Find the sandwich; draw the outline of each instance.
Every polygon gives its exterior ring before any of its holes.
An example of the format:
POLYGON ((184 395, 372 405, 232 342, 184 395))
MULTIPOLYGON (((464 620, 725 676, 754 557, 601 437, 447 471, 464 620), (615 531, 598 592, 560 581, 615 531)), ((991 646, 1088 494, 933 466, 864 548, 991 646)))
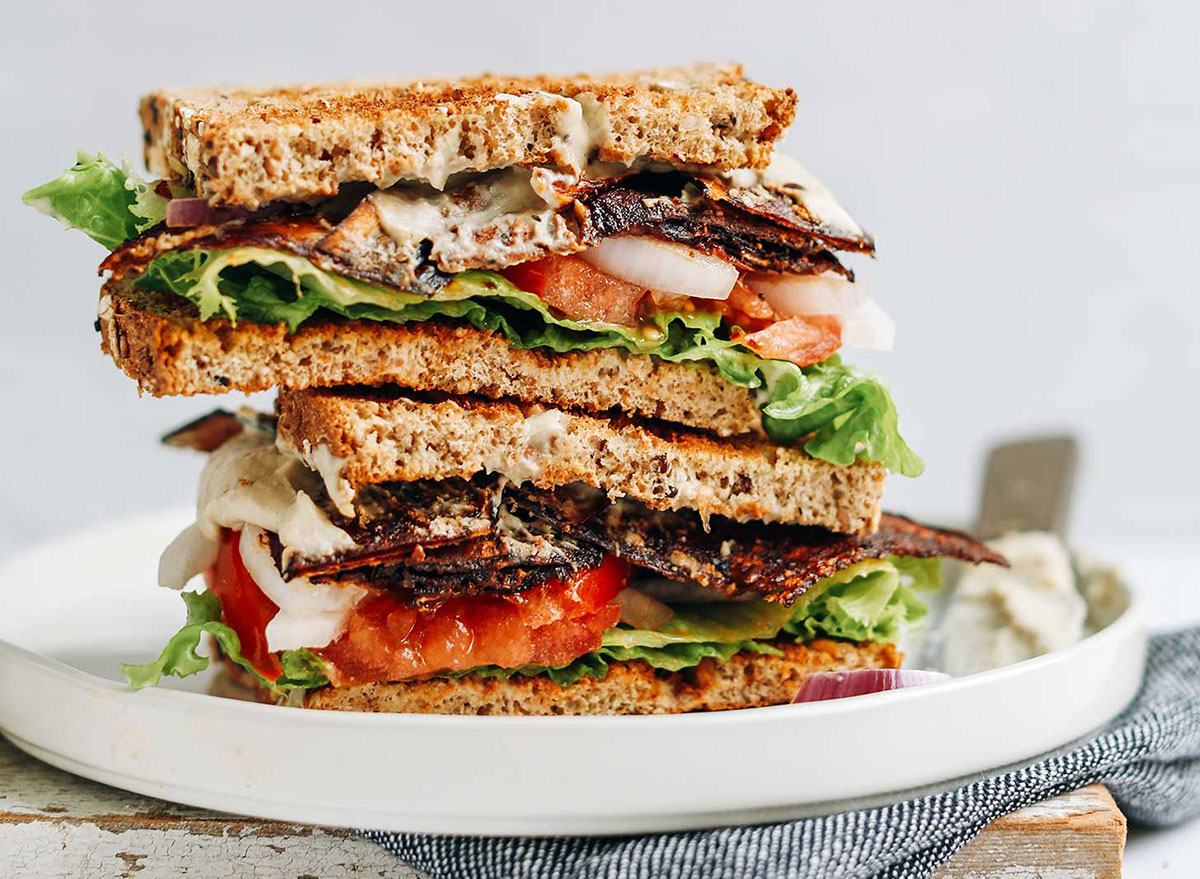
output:
POLYGON ((274 412, 219 411, 167 434, 166 443, 207 453, 194 522, 162 554, 159 583, 181 590, 202 576, 204 589, 183 592, 188 618, 155 661, 124 668, 135 688, 208 667, 199 645, 210 636, 228 688, 262 700, 320 709, 468 714, 643 714, 743 708, 787 702, 810 673, 899 666, 898 638, 922 622, 920 591, 937 587, 939 558, 1003 564, 1003 559, 968 536, 880 512, 885 474, 919 475, 924 465, 902 439, 890 393, 876 376, 842 361, 841 347, 889 347, 895 329, 847 265, 854 255, 874 255, 874 241, 804 166, 774 149, 795 114, 796 94, 746 80, 740 66, 704 66, 616 75, 167 90, 145 96, 140 108, 149 181, 124 164, 81 152, 73 169, 24 195, 26 201, 105 246, 97 324, 103 351, 150 396, 278 390, 274 412))

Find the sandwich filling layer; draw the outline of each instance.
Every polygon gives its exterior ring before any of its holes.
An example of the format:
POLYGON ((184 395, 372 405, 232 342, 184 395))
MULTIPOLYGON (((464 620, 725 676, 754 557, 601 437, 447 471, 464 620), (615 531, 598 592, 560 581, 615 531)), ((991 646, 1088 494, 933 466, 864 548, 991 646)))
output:
POLYGON ((134 686, 152 685, 164 674, 189 674, 207 665, 195 650, 204 632, 213 635, 223 653, 276 692, 325 686, 341 687, 469 674, 479 677, 543 676, 564 688, 585 677, 603 679, 612 663, 639 660, 670 672, 746 654, 777 655, 784 645, 829 638, 858 642, 891 642, 921 621, 924 611, 917 592, 937 586, 937 556, 1003 561, 970 538, 886 515, 872 536, 841 535, 818 528, 741 523, 714 517, 706 525, 690 510, 664 513, 575 484, 540 490, 492 477, 375 485, 357 495, 347 516, 329 496, 319 475, 278 449, 269 421, 259 420, 236 432, 191 430, 190 443, 213 450, 202 477, 196 522, 164 552, 159 581, 176 589, 202 573, 208 590, 184 593, 189 619, 155 662, 125 668, 134 686))
POLYGON ((502 335, 510 346, 559 353, 611 348, 681 364, 712 363, 726 381, 758 392, 764 431, 777 443, 801 443, 809 455, 841 465, 864 459, 911 476, 923 466, 900 437, 894 405, 878 378, 842 362, 836 353, 844 343, 870 347, 890 345, 890 321, 849 279, 834 251, 873 252, 873 243, 802 166, 781 159, 762 171, 717 171, 641 166, 593 169, 597 177, 563 175, 550 168, 505 170, 451 180, 440 193, 422 184, 400 183, 386 190, 350 191, 316 205, 269 205, 252 213, 212 209, 163 182, 152 185, 101 158, 82 155, 78 164, 58 179, 26 194, 26 201, 84 231, 113 251, 102 268, 143 288, 175 295, 194 305, 200 317, 286 325, 293 331, 316 316, 394 323, 449 319, 502 335))

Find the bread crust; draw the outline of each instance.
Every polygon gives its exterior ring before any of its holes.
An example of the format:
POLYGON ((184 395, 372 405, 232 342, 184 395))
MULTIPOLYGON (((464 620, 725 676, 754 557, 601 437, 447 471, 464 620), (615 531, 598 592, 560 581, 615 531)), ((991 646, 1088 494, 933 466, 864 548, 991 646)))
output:
MULTIPOLYGON (((695 668, 676 672, 663 672, 640 660, 613 663, 603 681, 587 677, 564 689, 543 676, 496 679, 473 675, 396 683, 377 683, 344 688, 325 687, 306 693, 302 706, 313 709, 386 713, 425 713, 459 715, 629 715, 686 713, 767 706, 788 703, 805 677, 814 672, 877 668, 899 668, 903 656, 893 643, 856 643, 820 638, 803 645, 776 643, 783 656, 742 652, 723 662, 708 657, 695 668)), ((238 690, 222 683, 221 694, 253 695, 261 701, 274 702, 277 698, 236 665, 224 664, 230 679, 238 684, 238 690)))
POLYGON ((761 432, 761 416, 752 391, 727 382, 713 365, 700 363, 673 364, 648 355, 633 355, 614 349, 549 354, 539 349, 511 349, 502 335, 451 322, 431 321, 401 325, 367 321, 310 320, 291 334, 284 325, 234 324, 224 319, 200 320, 194 306, 178 296, 135 289, 127 280, 106 283, 99 324, 103 349, 144 393, 159 396, 256 392, 278 387, 302 388, 341 385, 380 385, 390 383, 420 391, 533 401, 594 412, 616 410, 706 430, 720 436, 761 432))
POLYGON ((473 398, 421 400, 398 392, 361 389, 281 389, 277 401, 279 441, 323 474, 332 494, 344 495, 366 484, 424 479, 469 478, 481 472, 501 472, 517 482, 528 481, 543 488, 580 481, 617 497, 628 495, 655 509, 694 509, 703 515, 819 526, 843 533, 869 533, 878 526, 885 469, 877 463, 859 462, 847 467, 809 457, 801 448, 778 446, 764 439, 743 436, 720 440, 699 432, 576 412, 545 413, 539 406, 473 398))
POLYGON ((334 195, 342 184, 360 181, 387 186, 401 178, 440 181, 455 171, 538 165, 577 167, 591 159, 628 163, 638 159, 729 168, 766 166, 773 146, 794 117, 796 96, 792 90, 772 88, 744 79, 741 64, 712 65, 601 75, 511 77, 489 75, 453 80, 160 90, 144 96, 140 105, 147 165, 153 173, 193 186, 197 194, 215 203, 253 208, 275 199, 308 200, 334 195))

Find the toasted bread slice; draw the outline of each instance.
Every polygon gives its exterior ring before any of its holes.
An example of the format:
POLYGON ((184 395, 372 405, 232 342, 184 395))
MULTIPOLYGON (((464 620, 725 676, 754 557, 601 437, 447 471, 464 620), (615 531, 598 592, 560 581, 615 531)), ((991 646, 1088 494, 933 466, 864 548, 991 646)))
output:
POLYGON ((655 509, 694 509, 702 515, 819 526, 844 533, 869 533, 878 526, 885 470, 880 464, 861 462, 845 467, 812 458, 799 448, 778 446, 764 439, 746 437, 718 440, 701 432, 505 401, 484 401, 477 398, 418 399, 395 390, 346 389, 280 390, 278 401, 279 443, 322 474, 332 498, 349 516, 352 497, 360 486, 382 482, 470 477, 483 472, 497 472, 518 483, 526 481, 545 487, 581 482, 615 496, 630 496, 655 509))
POLYGON ((512 398, 595 412, 615 410, 708 430, 719 436, 761 432, 761 416, 752 391, 727 382, 713 365, 700 363, 677 364, 613 349, 558 354, 511 348, 501 335, 443 321, 398 325, 369 321, 311 320, 290 334, 285 325, 233 324, 223 319, 200 320, 194 306, 179 296, 139 290, 120 280, 106 284, 99 324, 103 348, 143 392, 156 396, 255 392, 277 387, 303 388, 338 385, 378 385, 392 383, 420 391, 512 398))
MULTIPOLYGON (((397 683, 376 683, 345 688, 326 687, 306 693, 303 706, 316 709, 387 713, 423 713, 465 715, 611 715, 666 714, 757 707, 788 703, 805 677, 814 672, 899 667, 903 656, 893 643, 857 643, 817 639, 805 645, 777 644, 783 656, 742 652, 723 662, 708 657, 694 668, 672 673, 657 671, 641 660, 613 663, 603 681, 588 676, 565 688, 544 677, 485 678, 473 675, 397 683)), ((224 662, 224 678, 214 685, 214 693, 274 702, 277 698, 240 667, 224 662)))
POLYGON ((163 90, 145 96, 141 103, 146 162, 153 173, 188 184, 215 203, 253 208, 275 199, 306 200, 334 195, 344 183, 361 181, 387 187, 399 179, 427 180, 440 188, 450 173, 544 164, 579 169, 590 160, 630 163, 638 159, 729 168, 766 166, 774 143, 793 120, 796 96, 790 89, 775 89, 744 79, 741 66, 730 64, 594 76, 479 77, 463 79, 254 88, 228 87, 163 90))

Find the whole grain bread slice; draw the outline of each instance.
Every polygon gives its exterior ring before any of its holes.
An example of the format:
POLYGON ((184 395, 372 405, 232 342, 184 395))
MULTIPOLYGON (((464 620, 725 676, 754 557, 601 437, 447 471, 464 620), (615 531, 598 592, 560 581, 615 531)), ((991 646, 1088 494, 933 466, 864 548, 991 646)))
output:
POLYGON ((306 200, 334 195, 342 184, 361 180, 385 187, 400 179, 427 180, 439 187, 451 172, 537 165, 579 168, 591 160, 631 163, 634 159, 729 168, 766 166, 774 143, 793 120, 796 96, 790 89, 775 89, 744 79, 741 64, 711 65, 600 75, 514 77, 490 75, 450 80, 318 84, 277 87, 222 87, 161 90, 144 96, 140 106, 147 164, 153 173, 188 184, 214 203, 253 208, 275 199, 306 200))
POLYGON ((332 498, 347 515, 352 514, 352 498, 360 486, 382 482, 469 477, 485 472, 500 473, 515 482, 547 487, 582 482, 616 497, 630 496, 655 509, 691 509, 708 516, 819 526, 842 533, 869 533, 878 526, 885 471, 880 464, 860 462, 846 468, 810 457, 799 448, 778 446, 765 439, 741 436, 721 441, 701 432, 618 417, 607 417, 508 401, 485 401, 477 398, 419 399, 399 391, 346 388, 297 390, 281 389, 277 400, 279 445, 321 473, 332 498))
POLYGON ((140 391, 156 396, 255 392, 277 387, 301 388, 340 385, 379 385, 392 383, 417 390, 498 398, 506 397, 595 412, 620 411, 707 430, 721 436, 760 432, 762 419, 752 391, 727 382, 713 365, 700 363, 674 364, 649 356, 608 349, 557 354, 537 349, 511 349, 502 335, 448 322, 435 321, 398 325, 369 321, 309 320, 292 334, 285 325, 265 325, 219 319, 200 320, 194 306, 179 296, 136 289, 126 280, 105 284, 99 321, 103 349, 123 371, 137 382, 140 391))
MULTIPOLYGON (((639 660, 612 663, 603 681, 588 676, 565 688, 542 676, 514 676, 504 679, 472 675, 407 682, 377 683, 341 688, 325 687, 306 693, 303 706, 316 709, 386 713, 426 713, 460 715, 610 715, 665 714, 758 707, 789 702, 806 676, 815 672, 899 667, 903 655, 891 643, 856 643, 820 638, 803 645, 776 643, 781 655, 741 652, 722 662, 708 657, 693 669, 664 673, 639 660)), ((269 703, 277 699, 239 666, 226 662, 219 695, 250 696, 269 703)))

